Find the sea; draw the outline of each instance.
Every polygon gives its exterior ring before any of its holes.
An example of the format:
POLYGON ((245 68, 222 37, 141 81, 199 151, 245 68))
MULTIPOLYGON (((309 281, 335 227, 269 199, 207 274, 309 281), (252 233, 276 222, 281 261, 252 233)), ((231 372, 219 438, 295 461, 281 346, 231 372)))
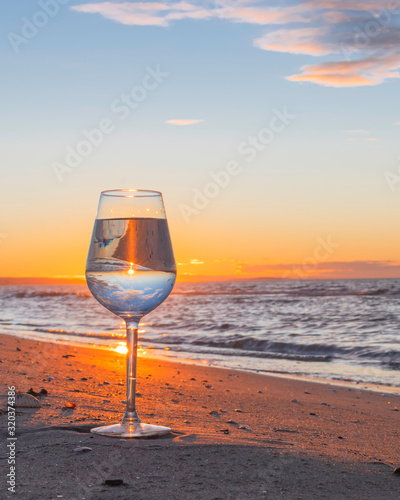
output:
MULTIPOLYGON (((190 363, 256 372, 357 384, 364 388, 369 384, 400 389, 400 279, 376 279, 372 280, 326 280, 178 283, 167 300, 140 323, 139 338, 140 346, 139 355, 169 359, 190 363)), ((24 285, 0 286, 0 333, 48 342, 100 347, 123 352, 125 333, 123 321, 102 307, 91 295, 86 285, 24 285)))

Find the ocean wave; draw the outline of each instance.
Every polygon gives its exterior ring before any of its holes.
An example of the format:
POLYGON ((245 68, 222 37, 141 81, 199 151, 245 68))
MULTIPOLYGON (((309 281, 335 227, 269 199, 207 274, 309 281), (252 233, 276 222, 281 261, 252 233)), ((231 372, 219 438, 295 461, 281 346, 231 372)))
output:
POLYGON ((346 347, 333 344, 317 343, 293 343, 263 339, 247 336, 233 335, 221 337, 215 337, 211 338, 204 335, 163 335, 162 337, 150 336, 144 334, 141 339, 143 341, 156 342, 158 341, 171 346, 176 345, 194 346, 216 348, 227 352, 228 350, 236 353, 240 351, 245 351, 250 354, 259 357, 274 357, 278 356, 287 359, 294 359, 326 361, 330 361, 334 359, 369 360, 375 360, 381 363, 394 366, 400 362, 400 350, 398 351, 393 349, 387 350, 365 346, 360 346, 346 347))
POLYGON ((63 291, 56 290, 58 291, 16 291, 2 296, 1 298, 6 299, 43 299, 47 298, 68 297, 76 297, 85 299, 93 297, 89 292, 63 291))
POLYGON ((125 333, 116 332, 111 334, 104 333, 82 332, 60 329, 52 329, 38 328, 34 328, 33 331, 42 333, 46 333, 51 335, 60 336, 83 337, 97 339, 102 340, 100 339, 114 340, 125 339, 125 333))
MULTIPOLYGON (((394 284, 390 287, 364 288, 359 283, 358 286, 330 285, 330 281, 317 286, 314 282, 295 282, 270 281, 258 283, 247 282, 233 288, 231 284, 219 283, 195 284, 177 284, 171 295, 177 297, 213 297, 217 296, 236 297, 238 301, 243 297, 247 298, 256 297, 267 297, 272 299, 277 303, 284 303, 288 304, 290 300, 295 301, 305 297, 344 297, 348 296, 359 297, 400 297, 400 287, 394 284)), ((44 290, 33 287, 4 287, 2 294, 0 290, 0 299, 40 299, 64 297, 72 297, 80 299, 87 299, 92 297, 85 285, 80 285, 72 289, 69 285, 61 286, 51 288, 43 286, 44 290)))

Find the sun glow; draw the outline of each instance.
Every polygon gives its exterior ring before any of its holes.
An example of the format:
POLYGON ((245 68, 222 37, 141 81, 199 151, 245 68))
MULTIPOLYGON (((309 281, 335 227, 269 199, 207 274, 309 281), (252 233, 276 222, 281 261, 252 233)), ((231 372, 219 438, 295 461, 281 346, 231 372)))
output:
POLYGON ((130 276, 134 275, 135 273, 135 272, 132 267, 133 267, 134 263, 131 262, 130 265, 130 269, 127 271, 130 276))
POLYGON ((128 350, 127 346, 124 344, 119 344, 115 349, 115 351, 121 354, 127 354, 128 350))

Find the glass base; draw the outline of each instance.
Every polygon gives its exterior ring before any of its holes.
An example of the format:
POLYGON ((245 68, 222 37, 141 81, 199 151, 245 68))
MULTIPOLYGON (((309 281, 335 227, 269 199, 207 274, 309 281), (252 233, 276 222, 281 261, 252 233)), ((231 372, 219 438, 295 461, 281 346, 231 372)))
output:
POLYGON ((141 423, 136 423, 128 424, 118 424, 107 426, 90 429, 92 433, 99 434, 111 437, 128 438, 137 438, 155 436, 167 434, 172 431, 167 427, 141 423))

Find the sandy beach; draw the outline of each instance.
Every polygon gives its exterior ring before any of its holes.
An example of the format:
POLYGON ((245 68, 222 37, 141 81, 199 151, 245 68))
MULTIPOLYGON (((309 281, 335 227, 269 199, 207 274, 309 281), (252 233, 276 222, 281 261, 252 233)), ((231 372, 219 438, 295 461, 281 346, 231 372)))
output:
POLYGON ((90 434, 91 427, 117 422, 123 411, 125 364, 123 354, 103 350, 36 342, 3 335, 0 339, 2 394, 12 385, 19 391, 47 389, 47 395, 39 397, 40 409, 17 408, 16 473, 16 494, 6 491, 6 475, 8 471, 6 443, 7 414, 5 401, 2 397, 1 439, 2 498, 49 499, 112 499, 117 498, 160 499, 208 498, 213 499, 300 498, 398 498, 400 477, 392 472, 400 463, 398 448, 400 425, 400 397, 336 386, 156 360, 145 357, 139 359, 138 408, 142 421, 170 426, 173 432, 166 437, 141 440, 121 440, 90 434), (104 482, 111 479, 123 479, 122 486, 110 486, 104 482), (89 451, 73 451, 80 447, 89 447, 89 451), (74 403, 76 408, 66 408, 65 403, 74 403))

